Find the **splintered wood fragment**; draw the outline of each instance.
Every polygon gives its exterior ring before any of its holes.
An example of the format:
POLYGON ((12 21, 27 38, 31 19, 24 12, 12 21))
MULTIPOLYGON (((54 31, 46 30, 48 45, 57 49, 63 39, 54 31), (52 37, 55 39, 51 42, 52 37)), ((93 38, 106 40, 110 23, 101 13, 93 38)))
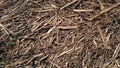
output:
POLYGON ((75 9, 72 11, 77 12, 90 12, 94 10, 90 9, 75 9))
POLYGON ((61 68, 59 65, 50 61, 50 63, 58 68, 61 68))
POLYGON ((3 22, 9 20, 13 18, 11 14, 6 15, 2 16, 0 22, 3 22))
POLYGON ((50 29, 44 34, 42 35, 45 36, 41 39, 43 39, 47 38, 52 31, 54 31, 61 22, 62 21, 58 21, 57 24, 50 29))
POLYGON ((101 68, 105 68, 113 62, 115 58, 111 58, 113 59, 110 59, 110 61, 103 64, 101 68))
POLYGON ((62 53, 57 56, 57 58, 61 57, 63 55, 68 54, 81 48, 82 47, 75 47, 77 48, 74 47, 70 49, 62 52, 62 53))
MULTIPOLYGON (((103 65, 102 68, 106 68, 109 64, 115 60, 117 60, 115 59, 119 56, 120 48, 120 42, 114 51, 114 53, 113 53, 111 61, 108 62, 103 65)), ((119 65, 118 64, 118 66, 119 66, 119 65)))
POLYGON ((89 20, 91 21, 101 15, 107 12, 120 5, 120 2, 116 3, 118 4, 115 4, 112 6, 101 11, 96 15, 90 18, 89 20))
POLYGON ((103 42, 105 42, 105 38, 102 32, 102 29, 101 31, 99 24, 97 27, 100 34, 103 42))
POLYGON ((35 55, 25 64, 28 64, 34 59, 43 55, 43 53, 35 55))
POLYGON ((53 11, 53 9, 44 9, 44 10, 36 8, 32 8, 34 9, 31 9, 31 11, 36 12, 46 12, 53 11))
POLYGON ((97 27, 100 34, 100 35, 105 47, 107 47, 105 44, 105 38, 102 32, 102 29, 101 31, 99 24, 97 27))
POLYGON ((79 27, 77 26, 64 26, 66 27, 62 26, 58 26, 58 29, 68 30, 73 29, 77 29, 79 27))
POLYGON ((39 62, 47 58, 49 55, 47 55, 45 56, 40 59, 39 58, 39 62))
POLYGON ((120 52, 120 45, 119 43, 115 50, 112 57, 116 58, 117 57, 119 52, 120 52))
POLYGON ((5 66, 5 68, 9 68, 11 66, 19 65, 23 63, 28 61, 28 59, 24 59, 26 60, 19 60, 13 63, 11 63, 5 66))
POLYGON ((39 6, 42 6, 40 4, 34 1, 30 0, 29 1, 39 6))
POLYGON ((60 8, 60 10, 61 10, 69 6, 78 1, 79 0, 75 0, 67 4, 60 8))
POLYGON ((98 0, 98 1, 100 5, 100 9, 103 10, 104 8, 104 6, 101 0, 98 0))
POLYGON ((48 31, 46 34, 50 34, 61 22, 60 20, 57 24, 50 29, 48 31))
POLYGON ((115 68, 119 67, 117 68, 120 68, 120 65, 119 60, 115 60, 115 61, 117 65, 118 66, 115 68))
POLYGON ((51 4, 51 7, 56 8, 58 8, 58 6, 51 4))
POLYGON ((0 24, 0 27, 4 30, 7 35, 9 35, 9 31, 8 30, 4 25, 0 24))
POLYGON ((0 7, 4 2, 4 0, 2 1, 0 1, 0 7))
POLYGON ((57 56, 57 58, 65 54, 69 53, 74 50, 73 48, 68 50, 62 52, 62 53, 57 56))
POLYGON ((78 0, 78 1, 75 5, 74 7, 78 6, 82 1, 83 0, 78 0))
POLYGON ((35 32, 39 27, 40 26, 46 21, 47 20, 45 20, 38 24, 38 22, 36 22, 40 19, 36 20, 32 23, 33 25, 32 29, 30 30, 33 32, 35 32))

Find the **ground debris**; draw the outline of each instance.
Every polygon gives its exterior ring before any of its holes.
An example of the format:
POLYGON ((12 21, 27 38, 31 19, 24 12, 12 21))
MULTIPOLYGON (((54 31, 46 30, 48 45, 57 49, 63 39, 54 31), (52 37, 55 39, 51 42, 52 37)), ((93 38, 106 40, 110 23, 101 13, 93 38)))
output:
POLYGON ((120 0, 0 0, 0 68, 119 68, 120 66, 120 29, 120 0))

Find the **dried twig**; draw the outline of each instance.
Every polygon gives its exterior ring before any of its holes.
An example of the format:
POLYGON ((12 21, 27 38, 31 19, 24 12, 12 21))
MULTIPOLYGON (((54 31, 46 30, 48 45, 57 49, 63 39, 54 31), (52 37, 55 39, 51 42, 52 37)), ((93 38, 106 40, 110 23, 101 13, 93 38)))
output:
POLYGON ((10 34, 8 30, 4 25, 0 24, 0 27, 4 30, 7 35, 11 35, 10 34))
POLYGON ((106 37, 104 37, 102 30, 101 31, 99 24, 97 27, 99 32, 104 45, 106 48, 110 49, 110 46, 107 46, 106 39, 106 37))
POLYGON ((69 6, 78 1, 79 0, 75 0, 67 4, 60 8, 60 10, 61 10, 69 6))
POLYGON ((34 59, 37 57, 44 55, 43 54, 43 53, 36 55, 35 55, 26 63, 28 64, 34 59))
POLYGON ((46 34, 50 34, 61 22, 60 20, 57 24, 50 29, 48 31, 46 34))
POLYGON ((116 64, 117 64, 118 68, 120 68, 120 64, 118 60, 115 60, 116 64))
POLYGON ((98 1, 100 4, 101 11, 102 10, 104 9, 104 6, 101 0, 98 0, 98 1))
POLYGON ((72 11, 77 12, 92 12, 94 10, 90 9, 75 9, 72 11))
POLYGON ((28 0, 31 2, 39 6, 42 6, 40 4, 31 0, 28 0))
POLYGON ((51 7, 56 8, 57 8, 59 7, 53 4, 51 4, 51 7))
POLYGON ((61 68, 58 64, 51 62, 50 63, 58 68, 61 68))
POLYGON ((105 38, 102 32, 102 29, 101 31, 99 24, 97 27, 100 34, 103 42, 105 43, 105 38))
POLYGON ((9 14, 7 15, 2 16, 0 22, 3 22, 9 20, 13 18, 13 15, 9 14))
POLYGON ((120 45, 119 43, 115 50, 112 56, 113 58, 108 62, 103 65, 102 68, 106 68, 109 64, 115 60, 118 55, 118 54, 120 50, 120 45))
POLYGON ((119 3, 115 4, 112 6, 101 11, 96 15, 92 17, 89 19, 90 21, 94 19, 103 14, 106 12, 110 11, 111 10, 119 5, 120 5, 120 1, 119 3))
POLYGON ((31 11, 36 12, 41 12, 39 13, 43 12, 46 12, 53 11, 53 9, 47 9, 43 10, 38 8, 34 8, 32 9, 31 10, 31 11))
POLYGON ((17 61, 13 63, 6 65, 5 68, 9 68, 10 66, 14 66, 18 64, 21 64, 27 61, 28 61, 28 59, 24 59, 26 60, 17 61))
POLYGON ((49 56, 47 55, 39 59, 39 62, 47 58, 49 56))
POLYGON ((119 43, 115 50, 112 57, 116 58, 117 57, 120 50, 120 45, 119 43))
POLYGON ((65 51, 58 55, 57 58, 65 54, 67 54, 74 51, 75 50, 77 50, 81 48, 82 47, 76 47, 78 48, 73 47, 73 48, 65 51))
POLYGON ((42 35, 44 36, 43 38, 44 40, 47 36, 48 38, 48 36, 53 30, 57 28, 57 27, 61 22, 60 20, 57 24, 50 29, 44 34, 42 35))
POLYGON ((73 29, 77 29, 79 27, 77 26, 64 26, 66 27, 62 26, 59 26, 56 28, 66 30, 73 29))
MULTIPOLYGON (((114 58, 116 58, 118 55, 120 51, 120 44, 118 44, 112 56, 114 58)), ((118 67, 120 67, 120 65, 116 59, 115 61, 118 67)))

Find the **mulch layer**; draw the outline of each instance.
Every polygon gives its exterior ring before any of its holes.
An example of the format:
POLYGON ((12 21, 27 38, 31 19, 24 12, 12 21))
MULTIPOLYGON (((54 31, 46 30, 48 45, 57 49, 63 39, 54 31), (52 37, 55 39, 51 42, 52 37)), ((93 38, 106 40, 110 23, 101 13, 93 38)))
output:
POLYGON ((119 68, 120 66, 120 0, 0 0, 0 68, 119 68))

